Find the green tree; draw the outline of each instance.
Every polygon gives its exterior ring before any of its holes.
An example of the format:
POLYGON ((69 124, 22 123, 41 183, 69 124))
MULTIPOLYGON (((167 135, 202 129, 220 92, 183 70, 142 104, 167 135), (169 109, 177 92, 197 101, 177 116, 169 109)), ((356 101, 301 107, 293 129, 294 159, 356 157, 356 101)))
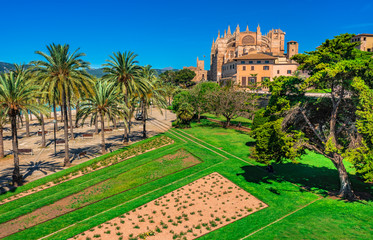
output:
POLYGON ((209 103, 210 109, 209 111, 217 115, 221 115, 226 118, 226 122, 224 123, 224 127, 229 127, 231 120, 240 116, 245 116, 252 107, 246 103, 250 99, 250 95, 255 93, 244 92, 240 91, 236 91, 233 87, 223 87, 212 92, 209 96, 209 103))
POLYGON ((219 90, 219 85, 215 83, 211 82, 203 82, 194 86, 190 91, 190 103, 194 109, 195 114, 196 113, 197 117, 197 121, 200 122, 200 115, 209 111, 209 105, 208 103, 210 94, 215 91, 219 90))
POLYGON ((185 102, 189 103, 190 101, 191 96, 190 91, 184 90, 182 91, 181 91, 177 94, 175 96, 172 103, 172 110, 176 113, 178 110, 181 104, 185 102))
POLYGON ((77 115, 77 120, 82 119, 83 123, 87 117, 91 116, 91 121, 97 121, 99 116, 101 120, 101 144, 102 154, 106 153, 105 140, 105 115, 110 119, 123 115, 124 112, 128 111, 125 105, 120 103, 119 100, 118 88, 116 87, 115 82, 111 82, 98 80, 95 85, 93 89, 93 93, 88 97, 83 99, 83 100, 80 104, 80 109, 77 115))
POLYGON ((175 85, 176 81, 175 78, 176 80, 176 72, 172 70, 168 70, 164 72, 159 75, 159 76, 162 80, 165 83, 175 85))
MULTIPOLYGON (((109 60, 106 60, 107 64, 103 64, 104 68, 103 70, 105 74, 102 79, 109 80, 115 82, 120 91, 124 94, 124 101, 128 109, 130 108, 129 103, 130 96, 139 92, 147 87, 146 83, 144 82, 138 77, 140 68, 136 59, 138 55, 132 52, 124 52, 126 53, 117 52, 112 55, 109 60)), ((123 115, 125 123, 124 132, 124 141, 127 142, 129 141, 130 124, 129 126, 130 117, 127 113, 127 115, 123 115)))
POLYGON ((189 103, 185 102, 181 104, 176 114, 177 114, 176 126, 179 127, 183 128, 186 127, 190 127, 190 123, 194 115, 194 111, 192 106, 189 103))
POLYGON ((0 108, 7 113, 10 119, 12 132, 12 142, 14 161, 14 169, 12 177, 14 186, 22 185, 23 181, 23 178, 20 172, 19 163, 18 143, 17 126, 16 119, 19 115, 21 111, 26 111, 28 110, 36 116, 38 116, 37 112, 48 113, 48 108, 42 105, 36 104, 32 100, 36 98, 37 94, 40 90, 39 86, 36 85, 22 75, 19 75, 15 78, 12 72, 10 74, 6 74, 0 77, 0 108))
MULTIPOLYGON (((36 54, 40 55, 46 60, 42 61, 43 60, 32 62, 36 66, 32 69, 42 85, 42 90, 48 94, 49 100, 51 102, 55 102, 56 89, 61 105, 61 109, 64 119, 64 128, 65 150, 64 166, 70 166, 69 147, 68 140, 68 111, 67 109, 70 101, 69 97, 73 94, 77 95, 88 94, 91 90, 92 81, 91 81, 90 77, 85 70, 89 66, 87 62, 84 61, 80 58, 86 55, 83 53, 78 53, 79 48, 75 52, 70 52, 70 47, 67 45, 53 44, 47 46, 48 54, 40 51, 36 51, 36 54)), ((72 124, 69 128, 73 128, 72 124)))
MULTIPOLYGON (((354 47, 358 44, 351 42, 352 34, 343 34, 331 40, 327 40, 315 51, 297 55, 293 57, 300 65, 299 69, 307 71, 310 75, 306 80, 295 76, 278 78, 270 84, 271 99, 266 114, 271 116, 271 121, 281 121, 281 129, 278 128, 270 134, 263 134, 269 131, 265 124, 257 130, 256 137, 259 142, 265 142, 262 138, 268 138, 273 135, 282 139, 276 147, 283 149, 273 161, 281 162, 287 159, 296 160, 301 150, 306 148, 317 152, 329 158, 339 172, 340 188, 338 195, 345 198, 354 198, 354 193, 343 161, 347 154, 356 151, 364 145, 365 139, 361 136, 363 128, 367 125, 361 121, 361 127, 358 123, 362 118, 358 111, 359 107, 365 113, 364 104, 357 102, 362 92, 355 84, 358 78, 370 83, 372 74, 372 54, 360 51, 354 47), (330 97, 318 98, 305 97, 305 91, 310 88, 321 89, 331 88, 330 97), (294 141, 285 141, 288 136, 292 137, 294 141), (288 143, 287 149, 282 148, 288 143), (291 154, 292 150, 298 154, 291 154)), ((256 149, 256 153, 260 156, 273 153, 275 143, 271 142, 272 146, 268 145, 256 149)), ((366 157, 365 161, 370 161, 366 157)))
POLYGON ((185 88, 187 88, 194 85, 196 83, 192 82, 192 80, 196 75, 197 74, 193 71, 189 69, 183 69, 176 72, 175 80, 175 84, 181 86, 185 88))

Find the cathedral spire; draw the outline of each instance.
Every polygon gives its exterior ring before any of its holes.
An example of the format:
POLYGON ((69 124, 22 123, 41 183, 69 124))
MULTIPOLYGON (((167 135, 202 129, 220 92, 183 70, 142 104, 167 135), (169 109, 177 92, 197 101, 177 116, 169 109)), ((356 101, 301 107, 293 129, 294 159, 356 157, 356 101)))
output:
POLYGON ((260 33, 260 27, 258 23, 257 32, 258 33, 260 33))
POLYGON ((248 25, 247 24, 246 30, 248 33, 249 29, 248 25))
POLYGON ((220 29, 218 32, 218 38, 217 39, 221 38, 220 37, 220 29))
POLYGON ((227 34, 230 35, 231 35, 231 30, 229 25, 228 27, 227 34))
POLYGON ((226 30, 224 30, 224 38, 225 38, 227 34, 226 30))
POLYGON ((238 34, 240 31, 240 29, 239 24, 237 24, 236 31, 238 34))

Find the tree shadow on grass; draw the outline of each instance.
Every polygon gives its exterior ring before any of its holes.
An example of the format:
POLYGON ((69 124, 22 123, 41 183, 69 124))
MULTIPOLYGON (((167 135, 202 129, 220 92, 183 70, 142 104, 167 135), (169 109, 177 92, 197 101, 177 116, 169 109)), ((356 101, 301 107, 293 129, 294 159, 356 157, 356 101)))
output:
MULTIPOLYGON (((332 169, 325 167, 316 167, 300 163, 286 163, 273 165, 275 172, 274 174, 259 170, 258 167, 252 166, 245 166, 241 168, 244 172, 237 175, 240 175, 244 177, 246 181, 260 184, 264 183, 267 184, 271 184, 274 182, 283 182, 285 181, 297 184, 303 188, 325 196, 330 195, 339 191, 339 181, 338 172, 336 169, 332 169)), ((363 199, 372 201, 373 191, 373 184, 362 183, 355 175, 349 175, 352 183, 352 187, 356 194, 363 199)), ((272 192, 277 191, 278 190, 274 189, 267 189, 272 192)))

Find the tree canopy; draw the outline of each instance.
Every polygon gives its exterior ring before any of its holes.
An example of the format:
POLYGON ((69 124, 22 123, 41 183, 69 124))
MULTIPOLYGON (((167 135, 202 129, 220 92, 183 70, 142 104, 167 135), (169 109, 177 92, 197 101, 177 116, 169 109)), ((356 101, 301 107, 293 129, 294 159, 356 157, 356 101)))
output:
POLYGON ((299 69, 309 72, 309 78, 289 77, 280 77, 269 83, 269 88, 272 95, 263 117, 270 116, 270 121, 257 128, 254 133, 259 143, 255 150, 255 156, 259 159, 266 159, 266 163, 283 161, 287 159, 295 160, 304 153, 303 149, 309 149, 317 152, 330 159, 338 170, 341 186, 338 195, 346 198, 355 197, 343 161, 345 159, 350 159, 365 178, 369 177, 373 168, 366 166, 372 166, 371 157, 368 157, 370 150, 372 128, 367 122, 367 118, 372 111, 367 100, 372 93, 372 54, 355 49, 356 44, 351 42, 352 34, 343 34, 326 41, 314 51, 296 55, 292 58, 300 64, 299 69), (332 90, 328 97, 319 98, 305 97, 305 91, 310 88, 328 88, 332 90), (359 154, 358 158, 353 156, 355 151, 362 151, 366 154, 359 154), (273 155, 277 155, 271 159, 262 157, 273 155), (357 164, 364 162, 364 168, 357 164))

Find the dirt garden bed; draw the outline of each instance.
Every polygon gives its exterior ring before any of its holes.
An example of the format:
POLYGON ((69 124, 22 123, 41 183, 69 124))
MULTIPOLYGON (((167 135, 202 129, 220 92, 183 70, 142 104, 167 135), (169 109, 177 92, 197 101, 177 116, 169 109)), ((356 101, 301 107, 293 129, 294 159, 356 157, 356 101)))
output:
POLYGON ((176 153, 167 155, 131 169, 119 175, 92 186, 82 191, 59 200, 52 204, 40 208, 30 213, 26 214, 2 224, 0 224, 0 238, 7 236, 42 223, 97 202, 102 200, 138 187, 145 184, 193 166, 201 162, 199 159, 195 157, 184 149, 180 149, 176 153))
POLYGON ((194 239, 247 216, 268 206, 218 173, 213 173, 161 197, 96 227, 82 233, 72 238, 81 240, 94 239, 157 239, 161 240, 172 239, 194 239))

